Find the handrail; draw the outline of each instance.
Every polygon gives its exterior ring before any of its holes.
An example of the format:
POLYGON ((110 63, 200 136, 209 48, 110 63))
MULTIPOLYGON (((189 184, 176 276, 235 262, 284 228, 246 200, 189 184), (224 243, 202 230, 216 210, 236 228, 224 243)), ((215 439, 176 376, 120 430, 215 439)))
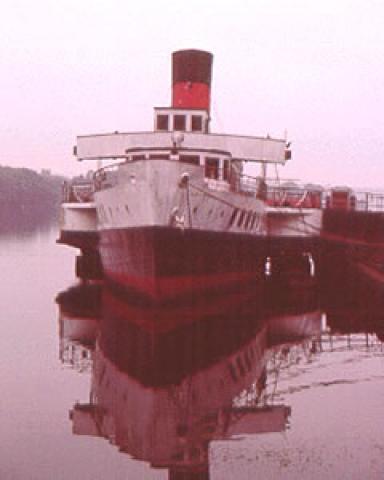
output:
POLYGON ((345 192, 349 203, 344 209, 356 211, 377 212, 384 212, 384 192, 356 190, 346 187, 337 187, 313 185, 290 181, 273 182, 267 179, 267 202, 272 206, 281 206, 307 208, 332 208, 330 201, 333 192, 345 192))
POLYGON ((361 211, 369 211, 384 212, 384 192, 355 191, 354 190, 354 194, 356 198, 356 210, 361 211))
POLYGON ((125 159, 124 161, 112 164, 102 167, 94 172, 93 177, 93 181, 95 192, 109 187, 116 183, 116 179, 114 174, 116 173, 120 166, 127 163, 125 159))
MULTIPOLYGON (((211 177, 206 173, 204 177, 227 182, 230 190, 247 195, 252 195, 265 200, 269 206, 277 207, 306 208, 316 208, 320 209, 331 208, 330 200, 333 192, 345 192, 349 200, 345 207, 340 207, 345 210, 372 212, 384 212, 384 192, 356 190, 346 187, 338 187, 314 185, 295 180, 275 179, 252 176, 242 173, 233 163, 228 172, 218 169, 215 176, 211 177)), ((126 159, 117 163, 102 167, 93 174, 93 179, 89 183, 95 192, 113 185, 118 181, 115 174, 120 166, 127 163, 126 159)), ((64 193, 63 188, 63 199, 69 192, 64 193)))
POLYGON ((93 181, 89 180, 75 180, 71 182, 65 181, 62 186, 62 201, 65 203, 78 203, 89 202, 93 200, 93 195, 95 190, 93 181))

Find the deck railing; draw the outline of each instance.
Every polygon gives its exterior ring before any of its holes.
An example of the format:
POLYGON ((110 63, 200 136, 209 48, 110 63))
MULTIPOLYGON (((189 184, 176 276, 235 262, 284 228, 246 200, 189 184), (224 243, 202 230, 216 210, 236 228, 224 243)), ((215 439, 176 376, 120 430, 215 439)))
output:
POLYGON ((109 188, 117 184, 117 172, 119 168, 122 164, 127 162, 119 162, 121 163, 106 166, 101 168, 94 173, 93 178, 93 182, 95 191, 103 190, 104 189, 109 188))
MULTIPOLYGON (((329 186, 324 186, 301 183, 295 180, 288 180, 264 179, 259 176, 251 176, 243 173, 232 164, 231 168, 211 170, 201 166, 204 171, 204 175, 208 182, 208 188, 215 189, 215 182, 219 184, 217 188, 222 190, 225 183, 232 191, 256 197, 265 200, 269 206, 278 207, 309 208, 339 208, 343 210, 374 212, 384 212, 384 192, 354 190, 346 187, 333 188, 329 186), (345 197, 339 206, 332 202, 333 192, 345 192, 345 197)), ((117 171, 120 165, 126 162, 121 162, 101 168, 94 173, 93 179, 87 182, 81 182, 65 183, 63 190, 63 201, 81 201, 85 198, 92 198, 94 192, 116 185, 117 181, 117 171)))
POLYGON ((384 212, 384 192, 365 191, 350 189, 346 187, 345 189, 337 188, 316 186, 301 184, 297 182, 283 182, 279 183, 268 181, 267 194, 267 203, 271 206, 310 208, 334 208, 351 211, 384 212), (341 192, 345 194, 343 201, 338 205, 332 201, 332 196, 334 192, 341 192))
POLYGON ((83 180, 79 181, 75 180, 71 182, 64 181, 62 188, 62 199, 63 203, 80 203, 89 202, 93 201, 94 187, 93 181, 85 181, 83 180))
POLYGON ((267 190, 266 199, 269 206, 278 207, 310 208, 322 208, 324 203, 324 187, 301 184, 297 182, 290 181, 278 182, 274 180, 267 180, 267 190))
POLYGON ((356 210, 360 211, 384 212, 384 192, 368 192, 358 191, 355 192, 356 202, 356 210))

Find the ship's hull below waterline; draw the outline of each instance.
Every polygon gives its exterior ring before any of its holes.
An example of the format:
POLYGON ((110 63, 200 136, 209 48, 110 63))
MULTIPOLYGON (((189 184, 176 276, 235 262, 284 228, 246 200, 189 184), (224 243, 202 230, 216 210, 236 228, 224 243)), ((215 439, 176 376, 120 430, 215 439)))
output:
POLYGON ((149 226, 123 229, 106 229, 101 231, 99 247, 106 279, 110 284, 130 294, 135 294, 155 303, 185 299, 192 296, 218 293, 251 292, 256 295, 264 274, 267 244, 265 238, 261 236, 224 232, 216 232, 168 227, 149 226))

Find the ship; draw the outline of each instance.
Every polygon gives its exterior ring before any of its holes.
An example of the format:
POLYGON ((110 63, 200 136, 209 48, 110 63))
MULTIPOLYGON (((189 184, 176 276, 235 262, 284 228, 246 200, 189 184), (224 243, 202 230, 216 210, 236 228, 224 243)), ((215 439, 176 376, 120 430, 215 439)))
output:
MULTIPOLYGON (((74 151, 78 160, 93 160, 104 165, 94 173, 91 211, 96 213, 97 247, 101 259, 104 278, 109 284, 150 301, 157 305, 199 294, 208 295, 217 291, 232 293, 239 290, 255 292, 265 272, 265 263, 274 240, 280 245, 282 240, 292 243, 298 242, 300 253, 307 251, 305 241, 319 237, 321 218, 321 210, 317 195, 303 190, 293 195, 279 187, 277 195, 267 185, 267 167, 285 164, 291 157, 290 145, 285 138, 235 135, 211 133, 211 87, 213 55, 209 52, 189 49, 172 52, 172 107, 154 107, 154 127, 152 131, 123 133, 118 132, 78 136, 74 151), (252 165, 257 174, 251 177, 245 165, 252 165)), ((83 212, 79 206, 76 211, 83 212)))

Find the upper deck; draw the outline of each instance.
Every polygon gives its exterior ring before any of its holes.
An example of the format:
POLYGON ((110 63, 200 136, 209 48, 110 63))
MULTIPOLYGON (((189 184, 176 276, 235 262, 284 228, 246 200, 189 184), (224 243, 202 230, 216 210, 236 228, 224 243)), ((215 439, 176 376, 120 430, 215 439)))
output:
POLYGON ((126 159, 131 150, 141 148, 145 150, 160 150, 177 147, 186 150, 224 151, 229 153, 232 159, 258 162, 284 164, 288 158, 285 140, 262 137, 257 137, 233 135, 172 131, 155 131, 150 132, 118 133, 89 135, 77 137, 77 144, 74 152, 79 160, 126 159))

